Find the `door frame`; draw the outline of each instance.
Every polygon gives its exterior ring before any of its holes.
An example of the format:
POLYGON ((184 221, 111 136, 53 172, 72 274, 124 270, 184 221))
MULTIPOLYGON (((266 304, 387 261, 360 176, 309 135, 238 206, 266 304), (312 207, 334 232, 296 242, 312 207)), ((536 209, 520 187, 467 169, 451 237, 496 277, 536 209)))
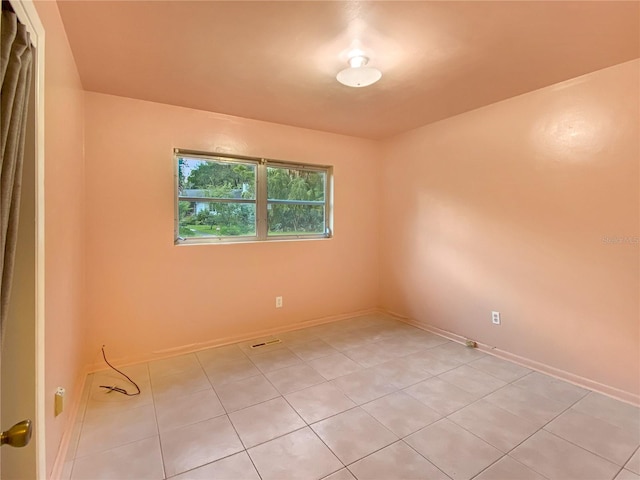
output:
POLYGON ((27 28, 33 45, 36 49, 33 74, 35 85, 35 165, 36 177, 35 181, 36 199, 36 250, 35 255, 36 273, 36 318, 35 337, 36 367, 35 377, 36 383, 36 409, 34 422, 35 426, 33 439, 36 450, 36 472, 38 480, 46 480, 46 446, 45 423, 46 419, 45 396, 45 260, 45 152, 45 106, 44 102, 45 84, 45 31, 34 4, 32 0, 8 0, 19 19, 27 28))

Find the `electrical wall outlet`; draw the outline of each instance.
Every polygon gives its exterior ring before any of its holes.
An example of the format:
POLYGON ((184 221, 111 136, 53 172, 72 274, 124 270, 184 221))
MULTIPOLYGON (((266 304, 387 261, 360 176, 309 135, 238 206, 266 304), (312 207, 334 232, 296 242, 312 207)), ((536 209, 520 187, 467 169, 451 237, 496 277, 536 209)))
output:
POLYGON ((492 319, 492 323, 496 325, 500 325, 501 323, 500 312, 496 311, 492 311, 491 313, 492 319))
POLYGON ((283 297, 281 296, 277 296, 275 299, 275 307, 278 308, 282 308, 283 306, 283 297))
POLYGON ((63 412, 64 408, 64 403, 65 389, 62 387, 58 387, 55 393, 54 410, 54 415, 57 416, 61 414, 63 412))

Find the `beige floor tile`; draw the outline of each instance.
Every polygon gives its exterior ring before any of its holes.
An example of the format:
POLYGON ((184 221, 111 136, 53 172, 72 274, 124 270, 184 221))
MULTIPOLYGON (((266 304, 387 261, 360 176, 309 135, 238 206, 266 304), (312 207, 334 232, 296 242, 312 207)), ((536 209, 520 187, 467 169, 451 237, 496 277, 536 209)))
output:
POLYGON ((216 418, 172 430, 161 434, 161 444, 165 467, 167 476, 172 476, 206 464, 244 450, 242 444, 229 420, 225 415, 216 418))
POLYGON ((566 405, 536 394, 526 389, 510 385, 508 385, 487 396, 484 399, 492 403, 541 427, 566 409, 566 405))
POLYGON ((373 369, 377 372, 390 384, 399 389, 405 388, 431 377, 431 374, 413 365, 404 357, 377 365, 373 369))
POLYGON ((446 343, 449 341, 443 338, 427 333, 421 332, 416 334, 412 333, 409 334, 405 333, 395 336, 384 341, 384 348, 390 352, 400 356, 405 356, 446 343))
POLYGON ((242 441, 246 448, 249 448, 306 426, 306 424, 281 396, 274 399, 230 414, 229 417, 242 441))
POLYGON ((640 475, 640 450, 639 448, 626 464, 625 468, 635 473, 640 475))
POLYGON ((382 314, 367 314, 358 316, 338 322, 347 325, 353 330, 358 329, 362 329, 374 326, 385 326, 388 322, 387 317, 382 314))
POLYGON ((447 419, 443 419, 407 437, 405 441, 454 480, 469 479, 490 465, 502 456, 501 452, 482 440, 463 429, 447 419))
POLYGON ((629 470, 626 469, 622 469, 615 478, 614 480, 640 480, 640 475, 634 473, 629 470))
POLYGON ((213 367, 209 366, 205 370, 207 376, 212 385, 216 387, 229 383, 260 375, 261 373, 259 369, 245 356, 244 357, 224 364, 213 367))
POLYGON ((316 423, 311 426, 322 440, 346 466, 351 463, 394 442, 399 438, 359 407, 345 412, 316 423))
POLYGON ((210 389, 186 395, 178 398, 166 398, 156 401, 155 407, 158 425, 160 432, 164 432, 173 429, 219 416, 226 413, 213 389, 209 388, 210 389))
POLYGON ((99 453, 86 456, 75 461, 73 467, 71 478, 75 480, 97 480, 101 479, 120 480, 159 480, 164 479, 163 461, 158 437, 154 436, 99 453))
POLYGON ((636 432, 640 431, 640 408, 614 399, 595 392, 592 392, 575 404, 572 408, 579 411, 608 422, 621 428, 636 432))
POLYGON ((623 467, 627 461, 640 444, 640 431, 634 432, 617 427, 609 423, 573 409, 569 409, 546 426, 545 429, 562 438, 623 467))
POLYGON ((402 337, 416 342, 423 349, 430 349, 438 346, 445 345, 452 342, 443 337, 412 326, 404 325, 402 331, 395 337, 402 337))
POLYGON ((311 478, 332 480, 442 478, 447 471, 455 480, 478 474, 473 480, 586 480, 593 479, 640 480, 640 409, 456 343, 385 316, 373 314, 179 356, 121 368, 141 386, 141 395, 132 397, 106 392, 99 385, 131 386, 117 373, 109 369, 86 376, 74 435, 70 442, 63 479, 83 478, 89 470, 92 478, 161 478, 175 474, 179 480, 219 478, 256 480, 260 478, 252 460, 261 465, 262 479, 311 478), (281 342, 255 349, 249 346, 277 336, 281 342), (339 453, 337 458, 319 435, 339 453), (350 463, 353 474, 338 458, 350 463), (251 451, 243 453, 243 440, 251 451))
POLYGON ((263 480, 311 480, 320 479, 344 467, 343 465, 319 438, 308 427, 270 441, 248 450, 250 456, 263 480))
POLYGON ((108 386, 116 386, 124 389, 133 394, 137 391, 134 385, 121 375, 112 370, 95 373, 88 388, 84 413, 78 420, 89 419, 97 415, 103 415, 152 404, 153 399, 147 364, 122 367, 121 370, 137 383, 141 391, 139 395, 131 396, 101 388, 101 385, 108 386))
POLYGON ((362 404, 383 396, 396 390, 394 386, 388 384, 385 378, 372 369, 367 369, 339 377, 330 383, 342 391, 352 400, 357 404, 362 404))
POLYGON ((447 418, 484 440, 488 443, 506 453, 538 430, 538 426, 491 403, 484 400, 478 401, 456 412, 447 418))
POLYGON ((317 339, 310 342, 301 344, 291 345, 289 348, 299 357, 305 361, 308 361, 327 356, 340 353, 338 351, 322 340, 317 339))
POLYGON ((421 402, 404 392, 396 392, 386 396, 365 404, 361 406, 364 409, 377 420, 400 438, 404 437, 442 418, 442 415, 431 409, 421 402))
POLYGON ((361 370, 361 366, 341 353, 323 357, 312 360, 307 363, 325 378, 329 380, 361 370))
POLYGON ((399 327, 392 325, 382 325, 373 325, 358 329, 356 333, 364 338, 369 342, 374 343, 382 342, 381 348, 384 342, 385 341, 399 334, 402 334, 406 332, 406 327, 399 327))
POLYGON ((77 458, 111 449, 122 445, 154 436, 158 434, 153 404, 139 407, 86 419, 82 428, 76 454, 77 458))
POLYGON ((391 479, 414 480, 450 480, 446 475, 405 443, 401 441, 384 448, 356 462, 348 467, 358 480, 387 480, 391 479))
POLYGON ((465 365, 439 375, 439 378, 451 383, 468 392, 475 395, 483 396, 492 392, 506 385, 505 382, 474 368, 465 365))
POLYGON ((325 378, 320 375, 312 368, 305 364, 300 364, 267 373, 265 375, 281 394, 285 394, 300 390, 322 383, 326 382, 325 378))
POLYGON ((172 480, 261 480, 247 453, 241 452, 208 464, 170 478, 172 480))
POLYGON ((339 413, 343 412, 356 406, 356 404, 345 395, 342 391, 328 383, 325 383, 286 395, 284 396, 287 400, 307 423, 313 423, 339 413))
POLYGON ((264 373, 277 370, 283 368, 302 363, 302 360, 290 350, 286 348, 251 356, 251 361, 264 373))
POLYGON ((193 370, 186 371, 182 374, 166 375, 152 378, 152 386, 153 396, 156 401, 171 399, 175 399, 184 396, 201 391, 211 389, 211 384, 202 369, 198 370, 193 370))
POLYGON ((216 387, 216 391, 223 405, 227 412, 233 412, 271 399, 280 396, 278 392, 264 376, 261 375, 234 382, 225 384, 219 387, 216 387))
POLYGON ((511 362, 489 355, 485 355, 485 356, 477 360, 471 362, 469 365, 508 383, 512 382, 532 372, 531 370, 511 362))
POLYGON ((589 391, 553 377, 536 372, 533 372, 512 383, 516 386, 528 389, 539 395, 544 396, 558 402, 570 405, 577 401, 589 393, 589 391))
POLYGON ((448 415, 470 404, 478 399, 478 396, 461 389, 454 385, 436 377, 434 377, 402 390, 442 415, 448 415))
POLYGON ((360 365, 366 368, 374 366, 399 357, 398 355, 385 349, 383 345, 379 344, 368 344, 342 351, 345 355, 360 365))
POLYGON ((508 456, 504 456, 499 460, 474 478, 474 480, 547 480, 543 476, 532 470, 508 456))
POLYGON ((357 480, 348 469, 344 468, 328 476, 323 478, 323 480, 357 480))
POLYGON ((248 358, 235 344, 212 348, 196 352, 196 356, 199 362, 205 371, 209 369, 219 369, 225 365, 243 360, 248 360, 248 358))
POLYGON ((432 355, 430 350, 425 350, 410 355, 404 358, 407 362, 413 368, 422 370, 432 375, 438 375, 454 369, 463 365, 464 364, 453 358, 443 358, 432 355))
POLYGON ((356 332, 352 331, 347 331, 324 337, 323 340, 337 350, 343 352, 346 350, 352 349, 360 346, 372 343, 371 341, 363 338, 356 332))
POLYGON ((148 363, 150 377, 152 380, 166 375, 171 375, 186 374, 193 371, 200 371, 202 368, 195 354, 188 354, 154 361, 148 363))
POLYGON ((620 467, 564 440, 548 432, 541 430, 511 452, 510 456, 552 480, 600 480, 614 477, 620 467))
POLYGON ((431 349, 431 353, 436 356, 439 356, 443 358, 447 358, 451 357, 462 363, 466 363, 483 358, 487 355, 476 348, 470 348, 455 342, 449 342, 431 349))

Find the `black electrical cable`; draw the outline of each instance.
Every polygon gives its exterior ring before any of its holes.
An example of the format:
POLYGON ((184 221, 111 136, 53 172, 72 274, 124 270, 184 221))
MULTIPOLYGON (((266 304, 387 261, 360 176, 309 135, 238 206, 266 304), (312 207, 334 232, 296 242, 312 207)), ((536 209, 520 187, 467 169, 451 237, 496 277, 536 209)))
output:
POLYGON ((125 389, 114 386, 110 386, 100 385, 100 388, 104 388, 110 391, 107 393, 109 393, 114 391, 128 396, 133 396, 140 395, 141 391, 138 385, 127 375, 121 371, 116 368, 107 360, 104 348, 104 344, 102 347, 102 352, 103 358, 106 363, 110 367, 118 373, 122 375, 132 384, 136 387, 137 391, 136 393, 128 393, 125 389))

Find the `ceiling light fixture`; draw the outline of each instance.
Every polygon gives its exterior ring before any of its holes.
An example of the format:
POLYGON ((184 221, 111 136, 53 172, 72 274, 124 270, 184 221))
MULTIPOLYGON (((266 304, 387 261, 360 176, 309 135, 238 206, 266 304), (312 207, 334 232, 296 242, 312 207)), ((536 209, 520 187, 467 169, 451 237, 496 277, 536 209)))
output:
POLYGON ((375 68, 366 66, 368 63, 369 59, 365 56, 358 54, 349 58, 349 63, 350 67, 339 72, 336 77, 338 81, 344 85, 351 87, 365 87, 371 85, 379 80, 382 76, 381 71, 375 68))

